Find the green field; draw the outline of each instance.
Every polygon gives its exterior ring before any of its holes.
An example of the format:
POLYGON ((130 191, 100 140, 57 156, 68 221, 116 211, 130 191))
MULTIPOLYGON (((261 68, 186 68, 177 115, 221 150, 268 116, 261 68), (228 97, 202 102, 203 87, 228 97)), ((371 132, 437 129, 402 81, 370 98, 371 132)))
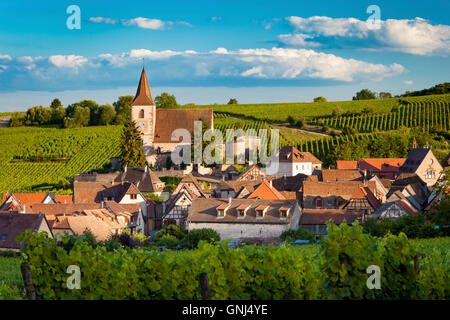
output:
POLYGON ((122 126, 101 126, 84 128, 64 129, 30 127, 0 128, 0 140, 4 151, 0 155, 0 193, 9 191, 22 192, 54 189, 56 184, 62 179, 72 179, 75 174, 101 168, 109 163, 110 158, 119 155, 119 142, 122 130, 122 126))
POLYGON ((450 101, 450 94, 445 94, 441 95, 434 95, 414 97, 366 100, 340 101, 319 103, 282 103, 260 104, 213 105, 182 106, 182 108, 213 108, 214 112, 227 113, 233 116, 240 116, 266 121, 281 122, 285 122, 288 116, 296 118, 301 117, 310 118, 327 116, 331 115, 333 111, 336 107, 340 107, 343 111, 360 112, 368 107, 373 109, 376 113, 385 113, 390 112, 392 108, 401 106, 408 103, 421 101, 446 102, 450 101))

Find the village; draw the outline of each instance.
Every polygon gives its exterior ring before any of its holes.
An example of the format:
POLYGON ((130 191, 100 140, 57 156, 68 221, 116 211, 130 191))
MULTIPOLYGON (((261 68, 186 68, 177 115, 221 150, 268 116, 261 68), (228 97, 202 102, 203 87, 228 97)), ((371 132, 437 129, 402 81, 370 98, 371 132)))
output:
MULTIPOLYGON (((414 216, 427 211, 445 195, 434 188, 449 164, 449 155, 440 163, 429 146, 418 146, 415 140, 411 141, 412 149, 406 158, 366 158, 349 161, 337 160, 335 169, 323 168, 323 163, 310 152, 302 152, 293 146, 285 146, 277 152, 278 170, 270 173, 258 164, 243 165, 221 164, 206 166, 199 164, 161 169, 179 144, 172 137, 174 131, 180 128, 193 133, 194 121, 201 121, 213 129, 213 109, 156 109, 144 68, 133 103, 131 116, 141 134, 147 165, 143 167, 120 166, 117 159, 110 159, 115 164, 108 173, 81 172, 73 177, 73 195, 60 195, 53 192, 27 193, 4 192, 0 207, 0 250, 19 250, 22 245, 15 238, 28 229, 37 232, 45 231, 48 236, 60 239, 64 235, 81 235, 88 229, 99 242, 126 231, 151 238, 159 231, 171 225, 175 225, 186 231, 206 228, 215 230, 222 240, 244 241, 259 245, 279 245, 282 232, 302 228, 319 237, 327 234, 327 222, 363 225, 368 218, 396 220, 403 216, 414 216), (169 188, 160 177, 171 177, 178 182, 174 188, 169 188)), ((248 145, 249 137, 245 137, 248 145)))

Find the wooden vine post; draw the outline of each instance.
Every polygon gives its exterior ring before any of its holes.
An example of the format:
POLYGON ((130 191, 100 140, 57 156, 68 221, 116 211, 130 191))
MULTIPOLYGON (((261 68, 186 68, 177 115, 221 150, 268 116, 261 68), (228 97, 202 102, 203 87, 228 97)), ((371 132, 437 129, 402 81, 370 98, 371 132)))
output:
POLYGON ((29 266, 27 262, 26 261, 22 263, 20 267, 21 269, 22 276, 24 283, 28 299, 31 300, 36 300, 36 294, 32 280, 31 271, 29 266))
POLYGON ((417 253, 414 257, 414 269, 417 276, 419 273, 419 253, 417 253))
POLYGON ((206 272, 204 272, 199 275, 199 280, 201 292, 202 300, 211 300, 211 294, 209 284, 208 273, 206 272))

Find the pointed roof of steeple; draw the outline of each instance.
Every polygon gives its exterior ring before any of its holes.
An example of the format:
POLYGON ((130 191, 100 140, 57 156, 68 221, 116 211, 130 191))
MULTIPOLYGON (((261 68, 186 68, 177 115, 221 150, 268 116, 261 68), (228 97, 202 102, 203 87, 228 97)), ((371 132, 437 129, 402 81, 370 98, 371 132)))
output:
POLYGON ((135 97, 131 105, 134 106, 140 106, 155 105, 155 103, 152 97, 149 86, 145 70, 143 67, 139 83, 135 97))

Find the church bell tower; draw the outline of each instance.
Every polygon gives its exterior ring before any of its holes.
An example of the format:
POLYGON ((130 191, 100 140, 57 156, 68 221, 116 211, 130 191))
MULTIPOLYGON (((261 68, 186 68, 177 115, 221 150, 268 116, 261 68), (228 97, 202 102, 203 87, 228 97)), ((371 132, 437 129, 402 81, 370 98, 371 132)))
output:
POLYGON ((156 111, 156 105, 151 94, 145 70, 143 67, 135 97, 131 105, 131 120, 135 122, 140 131, 143 142, 143 147, 151 147, 153 144, 155 131, 156 111))

